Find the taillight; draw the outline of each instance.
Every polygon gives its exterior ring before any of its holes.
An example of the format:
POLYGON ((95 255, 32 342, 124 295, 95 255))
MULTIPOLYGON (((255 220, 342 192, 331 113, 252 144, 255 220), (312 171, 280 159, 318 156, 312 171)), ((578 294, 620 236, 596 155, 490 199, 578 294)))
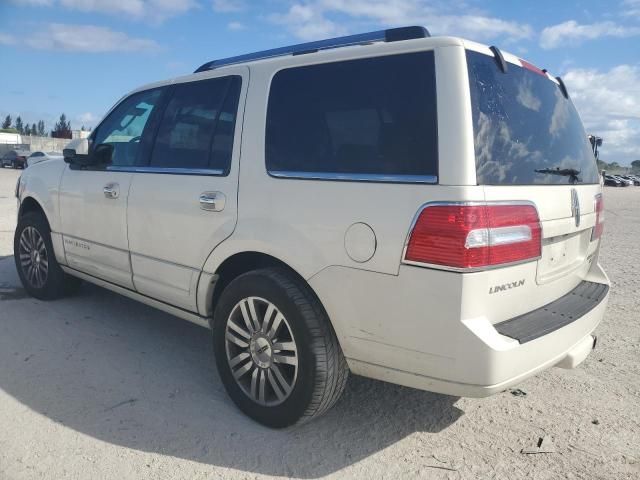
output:
POLYGON ((602 194, 595 195, 595 202, 596 222, 594 227, 592 231, 591 242, 600 238, 603 232, 604 226, 604 207, 602 194))
POLYGON ((474 205, 455 204, 439 205, 427 205, 420 213, 411 232, 405 253, 404 261, 464 269, 469 267, 473 269, 536 259, 541 256, 541 228, 536 208, 529 204, 488 204, 474 205))

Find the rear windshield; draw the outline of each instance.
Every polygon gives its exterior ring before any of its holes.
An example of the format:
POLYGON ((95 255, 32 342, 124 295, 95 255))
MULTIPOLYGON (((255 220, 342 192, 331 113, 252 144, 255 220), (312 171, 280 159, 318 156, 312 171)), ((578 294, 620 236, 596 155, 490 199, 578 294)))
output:
POLYGON ((467 57, 471 93, 477 177, 478 184, 493 185, 563 184, 572 183, 599 183, 596 163, 585 132, 577 112, 571 101, 565 98, 557 84, 541 74, 509 63, 506 74, 499 69, 493 57, 468 50, 467 57))

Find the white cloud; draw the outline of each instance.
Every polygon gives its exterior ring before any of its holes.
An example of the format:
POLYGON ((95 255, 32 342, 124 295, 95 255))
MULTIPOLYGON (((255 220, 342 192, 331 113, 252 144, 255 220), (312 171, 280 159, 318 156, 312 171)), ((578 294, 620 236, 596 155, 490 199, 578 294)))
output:
POLYGON ((284 25, 295 36, 303 40, 313 40, 331 37, 346 33, 346 29, 334 22, 326 18, 323 10, 316 5, 311 5, 293 4, 286 14, 274 14, 269 17, 274 23, 284 25))
POLYGON ((77 118, 78 122, 84 124, 85 126, 89 126, 88 124, 94 123, 98 121, 99 120, 98 116, 94 114, 91 112, 86 112, 78 115, 77 114, 76 120, 77 118))
POLYGON ((243 30, 247 27, 242 23, 237 21, 232 21, 227 24, 227 28, 232 31, 238 31, 243 30))
POLYGON ((13 45, 17 43, 15 38, 12 36, 8 34, 2 33, 0 31, 0 45, 13 45))
POLYGON ((82 52, 135 52, 154 51, 160 48, 154 40, 132 37, 122 32, 115 31, 105 27, 90 25, 82 25, 60 24, 54 23, 36 31, 26 39, 25 43, 29 46, 36 49, 59 50, 82 52))
POLYGON ((53 0, 11 0, 11 3, 18 4, 16 5, 33 6, 49 6, 53 4, 53 0))
POLYGON ((383 27, 407 25, 426 25, 432 34, 447 34, 465 36, 475 39, 505 38, 511 40, 518 40, 532 37, 533 31, 529 25, 488 16, 481 12, 458 14, 454 11, 456 4, 452 7, 435 6, 435 2, 424 0, 352 0, 348 1, 338 0, 315 0, 308 2, 298 2, 291 4, 287 12, 269 16, 274 23, 283 25, 294 35, 304 40, 316 39, 343 34, 350 30, 349 26, 355 23, 360 31, 362 23, 383 27))
POLYGON ((78 10, 86 12, 97 12, 115 15, 126 15, 138 20, 143 19, 147 19, 153 22, 160 22, 170 17, 182 14, 197 6, 196 0, 59 0, 61 5, 70 9, 78 10))
POLYGON ((572 69, 566 72, 563 79, 588 131, 604 138, 604 144, 601 151, 602 159, 609 162, 616 161, 622 164, 628 164, 631 160, 640 159, 640 65, 629 65, 623 64, 606 71, 601 71, 594 69, 572 69))
POLYGON ((640 0, 623 0, 623 8, 622 15, 629 17, 635 17, 640 18, 640 0))
POLYGON ((247 6, 244 0, 213 0, 212 5, 214 11, 224 13, 232 13, 239 12, 245 10, 247 6))
POLYGON ((71 10, 76 10, 84 12, 95 12, 113 15, 125 15, 127 19, 141 20, 146 19, 152 22, 161 22, 168 18, 187 12, 189 10, 198 6, 197 0, 11 0, 15 3, 20 5, 41 6, 61 6, 71 10))
POLYGON ((592 24, 579 24, 574 20, 570 20, 559 24, 544 28, 540 36, 540 44, 543 49, 552 49, 560 46, 573 45, 577 45, 586 40, 591 40, 606 36, 623 38, 640 35, 640 27, 629 27, 620 25, 610 21, 601 22, 592 24))

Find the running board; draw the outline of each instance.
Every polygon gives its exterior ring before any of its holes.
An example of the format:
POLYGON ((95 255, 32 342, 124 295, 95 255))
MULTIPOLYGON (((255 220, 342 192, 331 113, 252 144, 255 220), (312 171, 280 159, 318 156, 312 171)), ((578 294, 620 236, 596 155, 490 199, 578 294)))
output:
POLYGON ((165 303, 120 286, 68 267, 63 265, 60 265, 64 272, 68 274, 112 291, 160 310, 208 329, 210 328, 208 317, 204 317, 188 311, 165 303))

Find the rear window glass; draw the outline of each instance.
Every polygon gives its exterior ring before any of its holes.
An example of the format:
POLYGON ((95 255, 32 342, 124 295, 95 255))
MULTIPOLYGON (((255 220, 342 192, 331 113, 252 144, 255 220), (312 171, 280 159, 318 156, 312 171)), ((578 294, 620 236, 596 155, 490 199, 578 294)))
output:
POLYGON ((437 138, 436 97, 433 52, 414 53, 331 63, 287 69, 277 73, 273 80, 269 97, 266 136, 266 165, 269 172, 304 173, 322 173, 324 178, 351 176, 379 180, 407 176, 406 180, 437 175, 437 138))
POLYGON ((235 120, 241 85, 241 76, 230 76, 188 83, 177 84, 164 112, 156 138, 151 160, 151 166, 166 168, 210 169, 228 173, 232 154, 235 120))
POLYGON ((494 58, 477 52, 467 51, 467 58, 471 92, 477 177, 478 184, 503 185, 589 183, 598 183, 599 179, 595 159, 579 116, 571 101, 563 96, 559 86, 545 76, 522 67, 509 64, 507 73, 502 73, 497 66, 494 58))

